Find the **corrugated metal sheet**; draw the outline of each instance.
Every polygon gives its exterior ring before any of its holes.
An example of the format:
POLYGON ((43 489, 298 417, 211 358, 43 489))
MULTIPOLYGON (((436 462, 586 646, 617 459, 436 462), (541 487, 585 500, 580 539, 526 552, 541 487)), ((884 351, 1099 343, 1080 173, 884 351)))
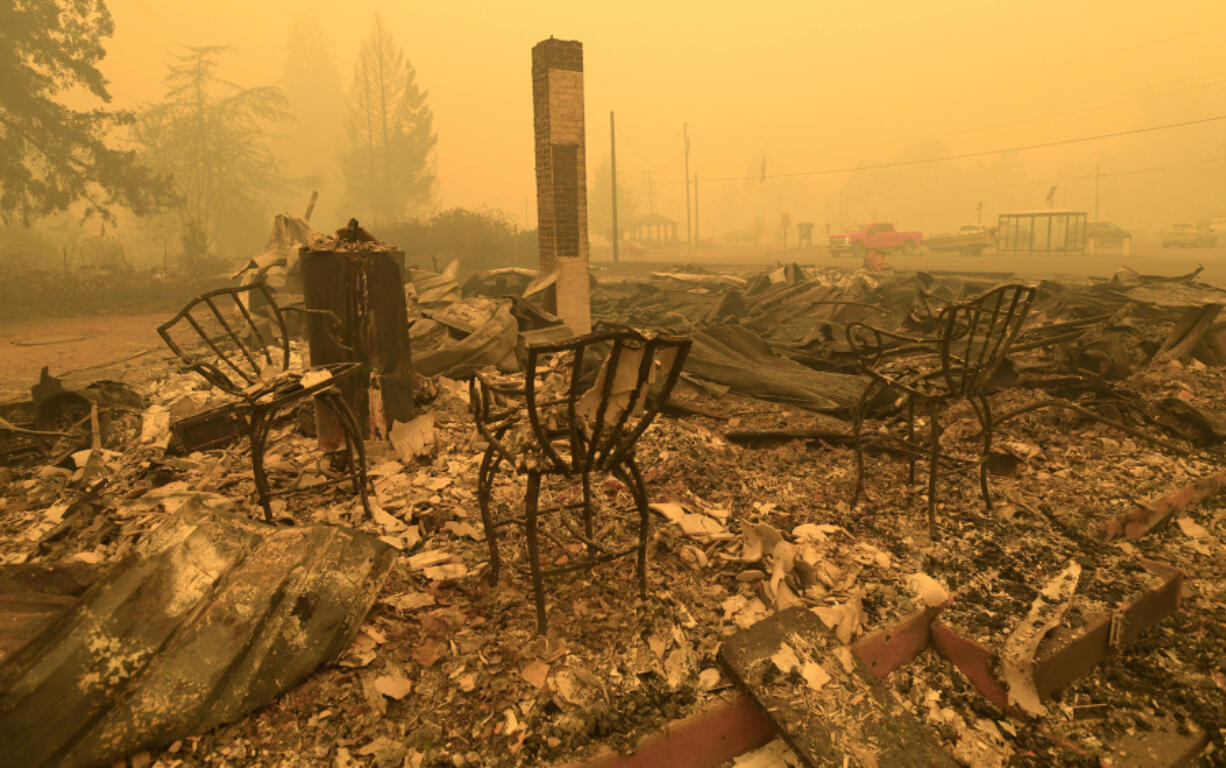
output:
POLYGON ((348 646, 370 608, 393 562, 394 550, 374 538, 349 529, 323 526, 277 529, 236 516, 206 511, 194 504, 185 507, 150 533, 126 560, 115 566, 44 630, 0 664, 0 752, 5 766, 96 766, 234 721, 293 687, 348 646))

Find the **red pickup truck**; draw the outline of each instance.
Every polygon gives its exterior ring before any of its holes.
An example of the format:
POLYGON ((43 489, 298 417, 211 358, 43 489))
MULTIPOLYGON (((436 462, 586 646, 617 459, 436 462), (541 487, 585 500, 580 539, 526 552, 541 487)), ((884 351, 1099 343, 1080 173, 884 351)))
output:
POLYGON ((848 253, 861 258, 868 250, 889 251, 901 250, 905 254, 911 254, 921 242, 923 235, 919 232, 898 232, 891 222, 873 222, 859 225, 856 231, 833 234, 829 237, 828 247, 832 255, 843 255, 848 253))

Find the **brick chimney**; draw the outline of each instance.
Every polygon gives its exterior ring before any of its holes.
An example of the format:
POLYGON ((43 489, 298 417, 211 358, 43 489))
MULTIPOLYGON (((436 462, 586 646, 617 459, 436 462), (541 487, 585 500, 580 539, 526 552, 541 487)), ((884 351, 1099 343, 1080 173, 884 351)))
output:
POLYGON ((587 333, 590 327, 583 73, 582 42, 550 38, 533 46, 532 59, 538 223, 541 273, 558 273, 556 313, 576 333, 587 333))

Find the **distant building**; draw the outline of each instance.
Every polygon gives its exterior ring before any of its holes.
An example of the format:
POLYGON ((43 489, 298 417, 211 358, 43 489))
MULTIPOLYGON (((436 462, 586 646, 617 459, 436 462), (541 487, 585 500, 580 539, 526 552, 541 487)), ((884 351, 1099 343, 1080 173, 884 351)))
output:
POLYGON ((674 243, 678 241, 678 222, 658 213, 649 213, 633 222, 629 228, 631 240, 643 243, 653 243, 657 244, 674 243))

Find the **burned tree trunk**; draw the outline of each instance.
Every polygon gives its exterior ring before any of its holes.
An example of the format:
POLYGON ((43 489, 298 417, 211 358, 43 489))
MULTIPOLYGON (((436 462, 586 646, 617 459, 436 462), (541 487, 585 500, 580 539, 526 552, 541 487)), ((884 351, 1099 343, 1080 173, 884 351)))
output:
MULTIPOLYGON (((311 365, 356 361, 365 364, 362 376, 352 377, 344 388, 344 394, 360 421, 367 439, 386 439, 394 421, 410 421, 415 415, 412 382, 412 366, 403 278, 404 252, 379 242, 351 221, 349 227, 338 231, 337 236, 314 236, 300 251, 305 307, 309 310, 324 310, 335 317, 313 311, 309 316, 307 331, 311 365)), ((327 451, 343 444, 343 434, 333 414, 317 406, 320 445, 327 451)))

